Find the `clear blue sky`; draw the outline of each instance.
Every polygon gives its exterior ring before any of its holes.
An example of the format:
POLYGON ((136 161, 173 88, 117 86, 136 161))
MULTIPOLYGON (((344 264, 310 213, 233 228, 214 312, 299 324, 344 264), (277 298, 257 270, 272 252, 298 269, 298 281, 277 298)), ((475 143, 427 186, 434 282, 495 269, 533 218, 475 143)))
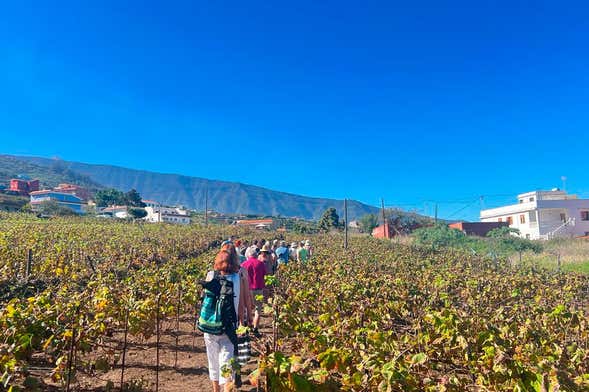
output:
POLYGON ((120 1, 81 2, 15 1, 0 4, 0 152, 44 156, 242 182, 289 192, 322 197, 351 198, 378 206, 382 196, 386 203, 433 214, 433 202, 439 202, 442 217, 476 219, 481 194, 487 207, 514 200, 518 192, 561 186, 561 175, 568 176, 567 189, 589 197, 588 149, 589 145, 589 5, 582 1, 385 1, 381 2, 315 1, 278 2, 120 1))

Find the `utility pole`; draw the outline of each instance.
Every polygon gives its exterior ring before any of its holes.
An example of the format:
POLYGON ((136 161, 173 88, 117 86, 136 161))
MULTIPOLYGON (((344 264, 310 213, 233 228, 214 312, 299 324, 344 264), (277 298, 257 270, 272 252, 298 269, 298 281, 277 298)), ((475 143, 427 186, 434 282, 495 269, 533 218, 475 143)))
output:
POLYGON ((208 226, 208 185, 205 189, 205 226, 208 226))
POLYGON ((436 202, 435 207, 435 224, 437 224, 438 220, 438 205, 436 202))
POLYGON ((386 219, 384 203, 384 199, 382 197, 381 199, 381 205, 383 224, 383 235, 384 235, 388 238, 389 233, 388 232, 388 228, 386 223, 386 219))
POLYGON ((345 226, 344 230, 345 234, 344 241, 344 248, 347 249, 348 247, 348 216, 347 203, 347 199, 344 199, 344 222, 345 226))

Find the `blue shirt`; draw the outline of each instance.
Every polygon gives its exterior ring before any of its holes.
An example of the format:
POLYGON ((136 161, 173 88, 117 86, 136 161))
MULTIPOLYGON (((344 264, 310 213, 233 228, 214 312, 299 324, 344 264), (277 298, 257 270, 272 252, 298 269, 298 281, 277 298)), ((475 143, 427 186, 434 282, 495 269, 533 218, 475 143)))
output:
POLYGON ((284 247, 281 246, 276 249, 275 252, 278 258, 278 262, 281 263, 287 264, 289 259, 289 253, 288 248, 284 247))

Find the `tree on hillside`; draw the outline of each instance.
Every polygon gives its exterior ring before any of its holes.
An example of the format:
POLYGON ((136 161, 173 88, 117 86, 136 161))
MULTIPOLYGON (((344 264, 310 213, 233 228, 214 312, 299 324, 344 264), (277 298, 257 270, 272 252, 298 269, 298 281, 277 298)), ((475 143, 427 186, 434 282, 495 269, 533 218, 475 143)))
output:
POLYGON ((135 189, 132 189, 126 193, 125 194, 126 205, 136 207, 145 207, 145 203, 142 202, 142 199, 140 195, 135 189))
POLYGON ((371 234, 374 228, 378 226, 378 218, 376 214, 367 214, 362 216, 359 220, 359 224, 362 231, 362 232, 371 234))
POLYGON ((317 232, 317 227, 312 222, 300 221, 295 221, 292 225, 291 230, 296 233, 301 234, 312 234, 317 232))
POLYGON ((335 208, 331 207, 325 211, 319 221, 318 226, 320 230, 326 232, 332 229, 337 229, 339 226, 339 217, 335 208))
POLYGON ((141 219, 147 216, 147 212, 144 208, 136 207, 132 207, 128 209, 128 211, 129 215, 134 219, 141 219))
POLYGON ((100 190, 96 192, 95 197, 95 202, 98 207, 104 207, 112 205, 122 205, 126 204, 126 198, 124 193, 120 191, 113 188, 108 189, 100 190))
POLYGON ((408 213, 400 210, 390 210, 387 214, 387 219, 393 230, 395 232, 398 234, 408 234, 420 228, 428 225, 427 218, 420 217, 417 215, 412 213, 408 213))

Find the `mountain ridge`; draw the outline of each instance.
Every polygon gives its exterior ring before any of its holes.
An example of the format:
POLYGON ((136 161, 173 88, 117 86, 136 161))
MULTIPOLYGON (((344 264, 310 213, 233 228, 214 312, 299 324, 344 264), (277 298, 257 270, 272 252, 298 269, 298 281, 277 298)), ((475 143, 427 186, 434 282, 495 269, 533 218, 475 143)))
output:
MULTIPOLYGON (((328 207, 335 207, 341 217, 343 214, 343 200, 299 195, 265 188, 259 186, 221 180, 213 180, 173 173, 162 173, 105 164, 92 164, 41 157, 8 155, 3 155, 45 168, 57 165, 105 187, 110 187, 125 191, 134 188, 146 199, 153 199, 168 205, 179 205, 198 210, 204 210, 205 193, 208 188, 209 208, 222 213, 249 214, 294 217, 317 220, 328 207)), ((348 216, 351 221, 365 214, 378 212, 378 208, 353 200, 348 200, 348 216)))

